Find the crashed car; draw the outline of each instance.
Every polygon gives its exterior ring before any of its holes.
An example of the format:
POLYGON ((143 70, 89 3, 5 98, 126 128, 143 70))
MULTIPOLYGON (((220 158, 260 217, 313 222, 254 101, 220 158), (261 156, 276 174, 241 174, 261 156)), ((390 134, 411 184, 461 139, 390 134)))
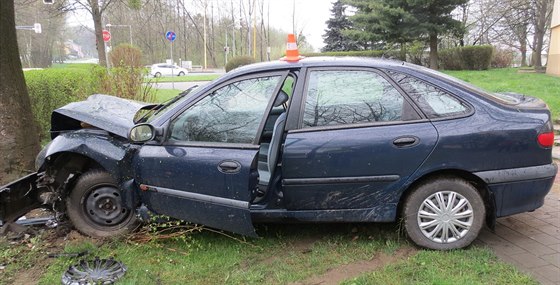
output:
POLYGON ((407 63, 380 59, 317 57, 291 62, 277 61, 241 67, 204 86, 161 105, 147 105, 104 95, 94 95, 85 101, 68 104, 52 113, 52 140, 37 156, 37 172, 5 186, 0 191, 0 218, 5 226, 33 207, 48 207, 65 213, 80 232, 93 237, 107 237, 128 233, 137 226, 139 216, 154 213, 249 236, 257 236, 253 224, 263 222, 402 222, 410 239, 421 247, 436 249, 453 249, 468 246, 477 236, 485 223, 492 227, 496 218, 534 210, 541 207, 558 171, 550 155, 554 139, 550 113, 543 100, 512 93, 492 94, 444 74, 407 63))

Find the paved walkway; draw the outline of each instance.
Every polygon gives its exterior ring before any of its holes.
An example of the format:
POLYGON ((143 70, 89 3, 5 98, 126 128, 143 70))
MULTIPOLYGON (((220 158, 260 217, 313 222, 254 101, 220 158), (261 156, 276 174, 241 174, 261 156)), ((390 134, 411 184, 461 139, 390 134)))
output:
POLYGON ((560 285, 560 172, 556 177, 555 185, 546 198, 544 206, 533 212, 515 215, 498 219, 495 232, 486 229, 482 231, 477 242, 481 244, 485 244, 492 248, 498 257, 507 262, 512 264, 522 271, 531 275, 542 284, 551 284, 560 285))

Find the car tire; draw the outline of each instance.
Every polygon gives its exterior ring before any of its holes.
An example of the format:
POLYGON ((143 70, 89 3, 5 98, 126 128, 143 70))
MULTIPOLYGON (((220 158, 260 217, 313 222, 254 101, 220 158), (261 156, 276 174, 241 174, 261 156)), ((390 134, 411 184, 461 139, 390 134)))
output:
POLYGON ((133 211, 123 206, 120 196, 121 192, 112 178, 109 173, 101 170, 90 170, 79 177, 66 202, 68 216, 76 229, 80 232, 86 235, 97 238, 105 238, 124 235, 131 232, 138 227, 139 222, 133 211))
POLYGON ((163 75, 159 72, 156 72, 154 75, 154 77, 158 78, 162 76, 163 75))
POLYGON ((178 76, 185 76, 185 74, 182 70, 181 72, 179 72, 178 76))
POLYGON ((477 237, 484 223, 486 212, 484 201, 475 187, 462 179, 447 177, 430 180, 417 186, 406 199, 403 209, 403 219, 405 230, 409 238, 419 246, 430 249, 441 250, 447 250, 463 248, 471 244, 477 237))

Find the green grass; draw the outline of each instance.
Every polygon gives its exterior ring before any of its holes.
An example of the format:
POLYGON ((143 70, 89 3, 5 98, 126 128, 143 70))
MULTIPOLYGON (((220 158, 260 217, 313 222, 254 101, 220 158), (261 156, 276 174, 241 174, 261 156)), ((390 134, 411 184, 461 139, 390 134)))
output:
POLYGON ((538 284, 535 280, 519 272, 511 265, 499 261, 491 251, 485 248, 474 247, 467 250, 458 250, 445 252, 427 251, 421 251, 414 256, 406 260, 387 266, 380 270, 368 273, 343 283, 347 285, 388 284, 493 284, 538 284))
MULTIPOLYGON (((374 224, 370 225, 342 224, 302 225, 262 225, 258 227, 259 238, 254 239, 237 236, 231 237, 208 231, 196 231, 171 239, 156 239, 145 242, 135 242, 132 238, 101 241, 79 236, 75 232, 63 240, 54 238, 54 232, 48 232, 18 244, 11 244, 4 239, 0 239, 0 264, 5 266, 0 279, 0 285, 12 284, 23 281, 17 278, 31 274, 37 277, 39 284, 60 284, 61 275, 67 268, 83 259, 90 260, 97 256, 103 259, 112 257, 124 263, 128 269, 126 275, 117 284, 285 284, 305 281, 315 276, 319 276, 336 267, 376 258, 381 253, 392 255, 399 249, 412 246, 397 231, 397 224, 374 224), (90 253, 85 257, 69 257, 47 258, 48 253, 78 253, 85 251, 90 253)), ((367 271, 356 277, 350 275, 343 285, 388 284, 538 284, 530 277, 521 273, 512 266, 499 261, 489 249, 473 246, 468 249, 444 252, 422 250, 377 270, 367 271)), ((154 235, 145 235, 139 237, 154 237, 154 235)))
POLYGON ((166 77, 154 78, 152 77, 147 79, 146 81, 149 81, 157 83, 162 82, 186 82, 207 81, 211 81, 221 76, 222 75, 214 74, 202 74, 200 75, 192 75, 184 76, 166 77))
MULTIPOLYGON (((357 233, 352 233, 352 225, 278 225, 276 226, 262 226, 259 233, 264 237, 244 242, 206 231, 193 233, 183 239, 160 241, 139 244, 123 241, 108 242, 100 246, 88 241, 68 244, 65 248, 65 252, 80 252, 87 249, 91 252, 90 257, 97 256, 104 258, 112 257, 128 265, 128 272, 119 284, 282 284, 304 280, 316 274, 323 274, 330 268, 360 260, 372 259, 380 251, 390 254, 400 247, 408 244, 400 240, 393 225, 370 226, 366 228, 360 228, 357 233)), ((69 266, 77 262, 76 258, 60 258, 55 260, 42 277, 39 284, 55 284, 59 282, 61 273, 69 266)))
POLYGON ((63 64, 57 63, 59 64, 54 64, 49 68, 56 69, 79 69, 86 70, 90 71, 93 66, 97 66, 97 64, 85 63, 61 63, 63 64))
POLYGON ((155 89, 155 101, 158 102, 164 102, 176 96, 181 92, 184 90, 172 89, 155 89))
POLYGON ((524 94, 530 96, 537 97, 545 101, 548 105, 554 118, 560 118, 560 78, 545 74, 539 73, 518 73, 516 68, 507 68, 503 69, 493 69, 485 71, 445 71, 445 73, 471 83, 482 88, 492 92, 505 92, 509 91, 524 94))
POLYGON ((43 239, 43 234, 38 235, 17 243, 11 243, 6 238, 0 237, 0 266, 4 266, 4 269, 0 270, 0 285, 4 285, 13 284, 13 278, 17 275, 23 272, 28 272, 31 268, 35 268, 38 270, 42 270, 46 266, 45 262, 36 262, 41 259, 45 260, 45 251, 51 245, 43 239))

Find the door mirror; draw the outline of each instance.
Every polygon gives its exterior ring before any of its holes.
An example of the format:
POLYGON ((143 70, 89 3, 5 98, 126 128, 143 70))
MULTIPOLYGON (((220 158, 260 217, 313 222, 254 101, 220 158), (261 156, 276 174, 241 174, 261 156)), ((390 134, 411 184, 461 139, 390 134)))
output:
POLYGON ((155 130, 153 126, 149 124, 141 124, 134 126, 131 130, 129 136, 129 140, 132 142, 137 143, 141 143, 149 141, 153 139, 155 139, 154 138, 156 134, 155 130))

